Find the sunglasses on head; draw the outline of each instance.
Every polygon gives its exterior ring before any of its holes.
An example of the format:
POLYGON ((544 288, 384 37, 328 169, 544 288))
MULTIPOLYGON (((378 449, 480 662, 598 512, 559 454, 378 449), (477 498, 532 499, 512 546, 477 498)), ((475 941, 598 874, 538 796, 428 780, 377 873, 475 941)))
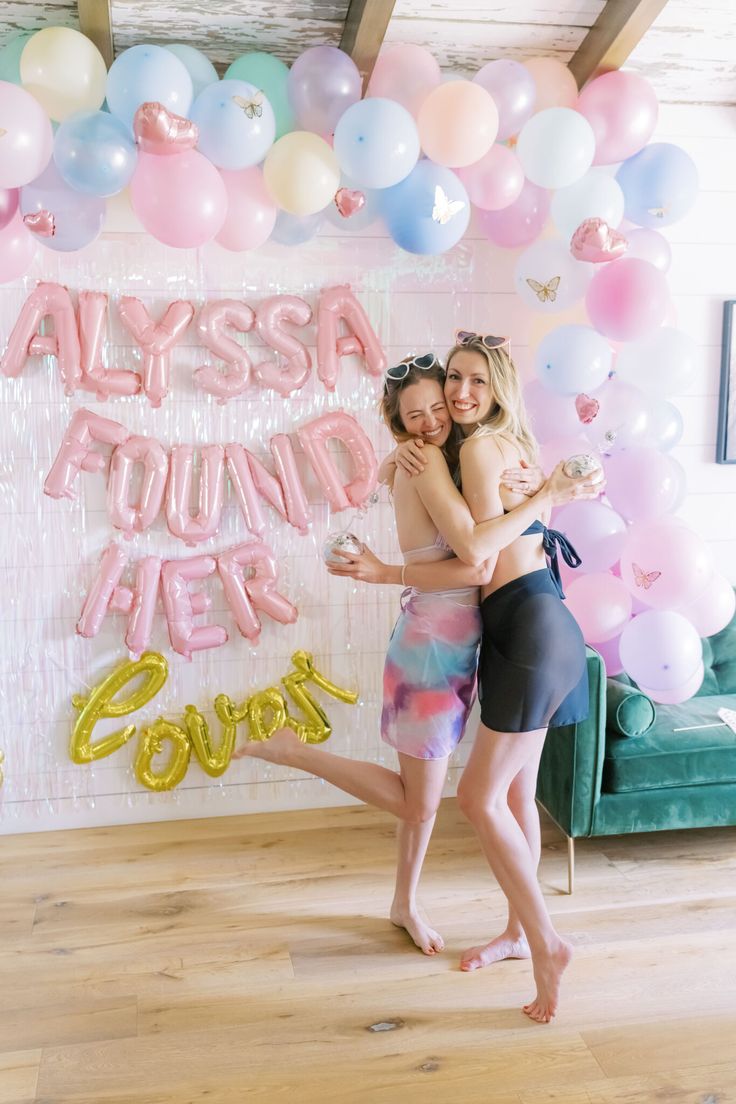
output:
POLYGON ((438 359, 434 353, 426 353, 415 357, 410 360, 402 362, 388 369, 385 374, 387 380, 398 382, 406 378, 412 368, 417 368, 421 370, 428 370, 440 363, 438 359))
POLYGON ((481 342, 485 348, 490 350, 502 347, 508 344, 510 339, 507 337, 502 337, 491 335, 484 335, 469 331, 461 330, 457 330, 455 336, 455 343, 462 346, 467 345, 476 340, 481 342))

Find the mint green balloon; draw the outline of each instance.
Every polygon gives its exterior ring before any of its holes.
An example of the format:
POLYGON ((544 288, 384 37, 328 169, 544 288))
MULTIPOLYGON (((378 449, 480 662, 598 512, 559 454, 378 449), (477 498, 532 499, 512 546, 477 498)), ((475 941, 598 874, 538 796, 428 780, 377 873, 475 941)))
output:
POLYGON ((271 55, 263 52, 253 52, 244 55, 234 61, 228 68, 224 75, 225 80, 235 79, 248 82, 261 90, 270 103, 274 113, 276 125, 276 140, 295 128, 295 119, 288 96, 287 83, 289 69, 283 62, 271 55))
POLYGON ((32 37, 32 33, 17 33, 15 37, 8 41, 0 51, 0 80, 20 85, 21 81, 20 72, 20 57, 27 42, 32 37))

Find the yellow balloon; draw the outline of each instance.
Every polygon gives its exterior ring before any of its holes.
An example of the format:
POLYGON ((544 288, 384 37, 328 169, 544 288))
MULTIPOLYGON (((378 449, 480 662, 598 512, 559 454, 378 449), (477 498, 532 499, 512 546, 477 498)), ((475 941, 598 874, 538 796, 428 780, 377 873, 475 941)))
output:
POLYGON ((102 718, 118 718, 138 710, 155 696, 165 683, 168 675, 167 661, 161 653, 146 652, 137 660, 126 661, 94 688, 88 698, 76 694, 72 699, 72 705, 80 714, 73 728, 70 744, 70 759, 79 764, 91 762, 108 756, 124 745, 135 734, 136 726, 131 724, 110 734, 93 744, 92 735, 95 724, 102 718), (145 676, 144 682, 121 701, 112 700, 129 682, 141 675, 145 676))
POLYGON ((275 687, 270 687, 251 696, 246 703, 248 724, 250 729, 249 740, 265 741, 278 729, 284 727, 287 723, 287 712, 285 699, 279 689, 275 687), (270 720, 265 719, 270 713, 270 720))
POLYGON ((215 750, 212 743, 209 727, 205 718, 194 706, 188 704, 185 708, 185 726, 196 755, 199 762, 205 772, 212 777, 218 777, 223 774, 230 762, 234 749, 236 730, 234 725, 225 725, 219 747, 215 750))
POLYGON ((134 764, 135 775, 140 783, 156 793, 171 790, 180 783, 186 774, 189 764, 192 746, 188 734, 176 724, 159 718, 154 724, 142 730, 134 764), (155 773, 152 766, 152 758, 161 752, 165 741, 172 742, 170 757, 163 771, 155 773))
POLYGON ((49 27, 34 33, 23 49, 20 59, 20 74, 22 86, 44 107, 51 119, 61 122, 75 112, 98 110, 105 99, 107 72, 104 60, 99 50, 84 34, 71 28, 49 27))
POLYGON ((264 181, 274 200, 286 211, 298 216, 306 216, 322 210, 331 202, 340 184, 340 170, 336 155, 326 141, 314 133, 302 131, 295 131, 285 135, 275 142, 266 156, 263 167, 264 181))
POLYGON ((355 704, 358 700, 359 695, 357 691, 349 691, 338 686, 330 681, 314 667, 314 658, 312 653, 302 650, 297 650, 291 657, 292 662, 297 669, 305 674, 309 681, 314 682, 318 687, 338 700, 348 704, 355 704))

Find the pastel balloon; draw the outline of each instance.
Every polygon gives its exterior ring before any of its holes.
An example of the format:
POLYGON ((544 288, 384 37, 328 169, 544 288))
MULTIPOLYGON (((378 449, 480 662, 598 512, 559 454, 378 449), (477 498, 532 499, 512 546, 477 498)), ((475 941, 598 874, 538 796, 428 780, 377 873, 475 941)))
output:
POLYGON ((498 111, 492 98, 482 86, 471 81, 459 80, 439 85, 428 94, 419 111, 417 123, 422 148, 427 156, 437 164, 452 168, 471 165, 487 153, 494 141, 498 130, 498 111))
POLYGON ((621 165, 616 175, 625 197, 625 213, 627 218, 638 225, 655 229, 670 225, 688 213, 696 198, 698 189, 698 172, 693 160, 681 147, 668 143, 651 143, 621 165))
POLYGON ((382 98, 371 98, 358 102, 347 108, 337 124, 334 135, 334 150, 341 168, 358 187, 372 189, 389 187, 404 179, 416 165, 420 152, 419 137, 414 119, 408 111, 398 103, 382 98))
POLYGON ((48 164, 51 157, 53 144, 53 131, 47 114, 37 100, 26 90, 8 82, 0 81, 0 118, 4 132, 0 144, 0 188, 18 188, 39 177, 48 164))
POLYGON ((599 407, 586 429, 586 435, 602 453, 608 453, 640 444, 644 444, 649 430, 649 417, 650 403, 642 391, 630 384, 615 378, 606 380, 594 394, 599 407))
POLYGON ((250 331, 255 324, 255 312, 243 301, 226 299, 207 303, 201 310, 197 323, 198 335, 203 346, 226 362, 226 370, 222 373, 214 365, 206 364, 196 370, 194 374, 195 385, 210 394, 214 395, 223 403, 244 391, 249 385, 252 365, 248 352, 238 341, 227 332, 229 326, 241 334, 250 331))
MULTIPOLYGON (((36 355, 55 356, 65 393, 71 395, 79 384, 82 373, 80 359, 80 344, 75 310, 69 292, 62 284, 41 281, 30 293, 24 303, 8 339, 7 346, 0 363, 0 369, 6 377, 17 377, 23 370, 29 356, 36 355), (53 320, 53 334, 41 334, 42 325, 48 317, 53 320)), ((0 234, 0 241, 13 231, 14 223, 0 234)), ((17 222, 21 232, 27 233, 21 223, 17 222)), ((7 259, 0 254, 2 264, 7 259)))
POLYGON ((275 120, 272 107, 261 91, 253 85, 240 80, 224 80, 207 86, 194 101, 189 112, 189 117, 199 130, 198 150, 221 169, 235 170, 250 167, 261 162, 272 145, 275 137, 275 120))
POLYGON ((106 368, 104 355, 107 342, 107 322, 108 300, 107 295, 101 292, 79 291, 78 298, 79 337, 82 375, 79 386, 94 393, 103 402, 111 395, 135 395, 141 390, 141 379, 137 372, 126 369, 106 368))
POLYGON ((223 170, 221 174, 226 188, 227 212, 222 226, 215 240, 226 249, 237 252, 256 249, 267 241, 275 225, 278 209, 266 187, 261 169, 254 167, 233 171, 223 170))
POLYGON ((647 394, 654 397, 685 392, 696 374, 698 351, 694 339, 682 331, 669 327, 663 327, 640 339, 624 346, 619 352, 616 363, 616 374, 618 378, 634 384, 647 394))
POLYGON ((361 506, 375 488, 377 476, 377 461, 369 439, 356 420, 346 412, 338 410, 323 415, 297 430, 298 438, 330 505, 336 512, 347 508, 361 506), (350 455, 355 475, 349 483, 345 484, 327 448, 328 439, 337 439, 343 443, 350 455))
POLYGON ((605 665, 606 675, 610 678, 622 673, 624 669, 620 657, 620 637, 615 637, 607 641, 591 643, 591 645, 601 656, 605 665))
POLYGON ((399 43, 382 47, 370 78, 367 93, 368 97, 382 97, 400 103, 416 118, 420 108, 429 93, 441 83, 441 73, 439 64, 429 50, 412 44, 399 43))
POLYGON ((254 86, 261 91, 268 101, 274 113, 275 125, 275 138, 278 139, 295 127, 296 122, 288 94, 288 82, 289 70, 287 65, 279 59, 270 54, 262 52, 250 52, 239 57, 229 66, 224 75, 224 79, 244 81, 254 86))
POLYGON ((334 390, 338 378, 340 358, 347 355, 357 355, 363 358, 367 372, 376 377, 381 376, 386 369, 386 357, 382 346, 362 306, 350 289, 349 285, 339 285, 322 291, 319 299, 317 337, 318 376, 328 391, 334 390), (340 334, 341 324, 345 325, 350 333, 345 335, 340 334))
POLYGON ((86 596, 82 611, 75 628, 78 635, 87 638, 92 638, 98 634, 108 610, 111 606, 113 594, 127 563, 127 555, 123 549, 113 541, 103 551, 98 572, 86 596))
POLYGON ((524 174, 518 159, 513 151, 502 145, 494 144, 485 155, 473 164, 457 170, 457 174, 466 188, 471 202, 480 209, 492 211, 506 209, 518 198, 524 185, 524 174))
POLYGON ((69 186, 63 178, 55 163, 51 161, 41 175, 21 189, 20 210, 24 217, 48 211, 53 217, 53 231, 51 236, 42 236, 44 246, 55 251, 72 252, 81 249, 95 240, 101 231, 105 216, 106 207, 104 199, 95 195, 85 194, 69 186))
POLYGON ((532 244, 517 259, 514 272, 514 286, 521 299, 534 310, 554 314, 569 307, 583 298, 593 274, 592 267, 574 259, 565 243, 555 240, 543 239, 532 244))
POLYGON ((554 107, 574 108, 578 98, 578 90, 576 80, 567 65, 551 57, 535 57, 523 62, 524 66, 534 79, 536 90, 535 111, 539 112, 554 107))
POLYGON ((582 559, 580 570, 586 574, 606 571, 619 560, 626 536, 627 528, 624 519, 609 506, 599 501, 574 501, 563 507, 555 517, 554 527, 565 534, 582 559))
POLYGON ((736 593, 728 578, 714 571, 705 587, 694 600, 683 606, 678 606, 677 611, 691 622, 700 637, 707 637, 719 632, 730 624, 736 610, 736 593))
POLYGON ((482 233, 494 244, 507 248, 516 248, 531 244, 539 235, 547 219, 550 207, 550 193, 526 179, 518 196, 510 205, 501 210, 478 210, 477 215, 477 224, 482 233))
POLYGON ((618 637, 630 620, 632 608, 631 597, 620 579, 608 573, 593 573, 583 575, 567 585, 565 604, 578 622, 586 642, 603 642, 618 637))
POLYGON ((623 234, 612 228, 603 220, 599 218, 587 218, 579 225, 573 234, 570 243, 570 251, 573 257, 580 261, 595 263, 606 263, 619 258, 627 251, 628 243, 623 234))
POLYGON ((557 464, 573 456, 595 454, 592 446, 586 437, 581 434, 576 435, 551 437, 544 442, 540 449, 540 465, 546 475, 550 474, 557 464))
POLYGON ((550 391, 539 379, 534 378, 524 388, 524 404, 534 437, 539 442, 544 442, 558 436, 574 436, 581 432, 581 426, 572 396, 550 391))
POLYGON ((213 164, 196 150, 188 150, 173 156, 162 157, 147 153, 139 153, 138 164, 130 185, 131 202, 134 211, 146 230, 164 244, 180 248, 196 248, 213 239, 223 227, 227 211, 227 193, 224 181, 213 164))
POLYGON ((31 265, 37 252, 37 244, 33 236, 25 226, 20 212, 16 212, 9 222, 0 229, 0 283, 6 283, 12 281, 25 274, 31 265))
POLYGON ((278 211, 275 221, 270 240, 284 246, 293 246, 303 244, 315 237, 324 221, 324 212, 321 210, 313 214, 305 216, 297 216, 284 211, 278 211))
POLYGON ((303 129, 327 136, 333 134, 339 120, 348 107, 360 100, 362 96, 362 80, 359 70, 350 56, 336 47, 327 45, 308 48, 294 62, 288 75, 288 91, 290 102, 298 123, 303 129))
POLYGON ((694 696, 700 688, 704 680, 705 670, 703 662, 701 661, 692 676, 679 686, 669 689, 646 687, 640 684, 640 689, 656 703, 665 704, 679 704, 694 696))
POLYGON ((141 532, 150 527, 161 509, 169 468, 168 456, 160 443, 152 438, 140 436, 131 436, 113 451, 107 485, 107 509, 111 524, 122 531, 128 540, 136 532, 141 532), (141 464, 143 471, 142 480, 139 488, 137 506, 129 501, 131 481, 136 464, 141 464))
POLYGON ((152 318, 144 304, 135 297, 122 296, 119 305, 119 316, 124 326, 132 335, 141 349, 143 365, 142 377, 144 390, 153 407, 158 407, 168 392, 171 351, 181 340, 194 314, 194 306, 188 300, 177 300, 168 304, 162 318, 158 321, 152 318))
POLYGON ((592 164, 595 150, 595 138, 589 123, 577 111, 562 107, 553 107, 539 112, 531 117, 521 130, 516 147, 516 153, 528 179, 541 187, 557 189, 573 184, 586 174, 592 164))
POLYGON ((645 146, 655 130, 658 116, 658 101, 651 84, 639 74, 617 70, 603 74, 587 84, 580 94, 576 108, 590 123, 594 131, 596 143, 595 164, 608 165, 626 160, 645 146))
POLYGON ((682 686, 692 679, 702 662, 702 644, 696 630, 684 616, 671 611, 651 610, 638 614, 626 627, 621 638, 620 649, 621 659, 628 674, 641 686, 665 691, 682 686))
POLYGON ((631 258, 636 258, 648 261, 662 272, 667 272, 670 266, 672 253, 670 245, 666 238, 657 231, 645 228, 632 228, 626 232, 628 243, 627 255, 631 258))
POLYGON ((107 72, 104 60, 96 45, 85 35, 75 29, 66 27, 47 27, 34 34, 24 47, 20 60, 20 73, 22 84, 44 108, 51 119, 61 122, 78 111, 93 111, 100 108, 105 98, 107 72))
POLYGON ((240 445, 232 444, 227 446, 226 455, 229 476, 237 497, 247 527, 253 534, 261 536, 265 530, 265 522, 260 503, 261 498, 269 503, 287 521, 303 535, 308 531, 311 515, 301 481, 298 475, 293 448, 289 436, 279 433, 270 439, 269 446, 274 462, 276 476, 272 475, 258 459, 240 445))
POLYGON ((187 70, 192 81, 193 98, 197 97, 205 88, 219 80, 215 67, 201 51, 187 44, 182 43, 166 44, 165 48, 181 61, 187 70))
POLYGON ((631 527, 622 550, 620 568, 622 580, 632 594, 646 605, 661 609, 670 609, 690 604, 705 589, 713 574, 713 563, 711 554, 702 538, 684 525, 665 518, 649 522, 639 521, 631 527))
POLYGON ((318 135, 303 131, 295 131, 279 139, 268 152, 263 166, 264 180, 273 198, 285 211, 298 216, 310 215, 320 211, 331 201, 339 185, 340 171, 337 157, 326 141, 318 135))
POLYGON ((302 327, 311 321, 312 311, 308 304, 298 296, 280 295, 262 301, 258 306, 256 316, 256 330, 261 341, 279 354, 276 361, 262 361, 255 366, 256 377, 264 387, 271 388, 284 397, 303 387, 310 375, 312 366, 311 355, 306 346, 293 335, 282 328, 284 321, 302 327))
POLYGON ((118 117, 128 126, 132 127, 134 115, 140 105, 147 102, 157 102, 180 116, 186 116, 192 103, 193 93, 192 79, 184 63, 170 51, 161 46, 151 45, 136 45, 125 50, 117 56, 110 69, 107 77, 106 98, 110 112, 118 117))
POLYGON ((19 189, 0 189, 0 230, 4 229, 13 219, 18 210, 19 200, 19 189))
POLYGON ((571 324, 561 326, 547 334, 539 344, 535 359, 535 367, 538 378, 549 388, 560 393, 574 395, 583 392, 589 394, 601 386, 608 377, 612 362, 612 353, 607 341, 602 336, 589 326, 571 324))
POLYGON ((166 500, 166 516, 169 529, 172 534, 191 546, 209 539, 217 533, 222 509, 224 493, 224 447, 217 445, 204 445, 200 451, 199 489, 197 513, 193 515, 191 507, 194 448, 188 445, 176 445, 171 448, 166 500))
POLYGON ((260 611, 282 624, 294 623, 298 616, 296 608, 282 595, 277 591, 278 571, 276 561, 269 547, 260 541, 251 541, 219 555, 217 559, 218 570, 229 605, 233 612, 240 634, 257 643, 262 627, 256 611, 260 611), (254 574, 246 579, 244 573, 246 569, 253 569, 254 574))
POLYGON ((6 43, 0 50, 0 81, 12 83, 21 85, 20 68, 20 59, 26 44, 32 36, 32 33, 14 32, 8 36, 6 43))
POLYGON ((470 220, 470 205, 467 193, 459 178, 452 171, 429 160, 420 160, 406 179, 381 194, 381 210, 389 232, 395 243, 408 252, 429 255, 441 253, 451 248, 462 238, 470 220))
POLYGON ((162 560, 157 556, 145 556, 136 563, 135 583, 132 590, 127 592, 130 594, 129 615, 125 638, 126 646, 134 657, 138 657, 147 648, 150 641, 159 588, 162 560))
POLYGON ((195 123, 188 119, 173 113, 162 104, 157 102, 146 102, 136 109, 133 121, 133 131, 138 148, 141 152, 155 154, 161 156, 171 156, 196 147, 199 136, 199 129, 195 123))
POLYGON ((617 227, 623 218, 624 210, 624 196, 619 184, 605 169, 592 168, 577 181, 556 191, 551 201, 551 216, 558 230, 565 239, 569 239, 583 221, 592 218, 602 219, 612 228, 617 227))
POLYGON ((78 474, 83 470, 87 472, 101 472, 107 462, 103 455, 91 447, 94 441, 116 446, 122 444, 129 435, 127 429, 120 423, 104 418, 92 411, 82 408, 74 412, 43 486, 44 494, 50 497, 72 499, 76 497, 75 485, 78 474))
POLYGON ((137 159, 136 147, 129 130, 119 119, 104 111, 76 113, 61 124, 54 139, 54 161, 64 181, 75 190, 98 196, 110 196, 122 190, 129 182, 135 170, 137 159))
POLYGON ((677 406, 665 399, 650 399, 647 416, 647 428, 642 443, 664 451, 668 451, 677 445, 681 440, 684 430, 684 423, 682 414, 677 406))
POLYGON ((633 341, 645 336, 663 323, 669 303, 668 287, 664 274, 648 262, 636 259, 623 258, 614 264, 607 265, 596 273, 589 287, 586 297, 586 307, 592 323, 601 333, 616 341, 633 341))
POLYGON ((606 495, 614 509, 630 522, 655 518, 674 510, 677 506, 681 488, 681 475, 671 456, 645 446, 635 446, 613 453, 605 458, 604 467, 607 481, 606 495))
POLYGON ((202 592, 191 593, 188 586, 191 582, 207 578, 215 572, 218 562, 212 557, 205 554, 184 560, 163 562, 161 573, 162 591, 170 640, 175 651, 189 659, 194 651, 217 647, 227 642, 228 634, 224 627, 219 625, 195 626, 193 619, 209 607, 209 598, 202 592))
POLYGON ((516 135, 535 109, 537 94, 534 78, 529 70, 523 65, 513 60, 499 59, 486 64, 473 76, 473 81, 485 89, 493 98, 499 116, 497 139, 501 141, 516 135))

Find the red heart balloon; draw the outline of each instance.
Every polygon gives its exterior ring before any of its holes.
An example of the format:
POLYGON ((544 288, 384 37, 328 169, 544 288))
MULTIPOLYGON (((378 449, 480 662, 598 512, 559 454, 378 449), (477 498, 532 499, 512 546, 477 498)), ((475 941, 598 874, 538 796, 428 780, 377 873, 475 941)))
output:
POLYGON ((41 237, 53 237, 55 234, 55 222, 54 215, 45 209, 38 212, 26 214, 23 218, 24 225, 31 231, 41 237))
POLYGON ((198 126, 190 120, 172 113, 163 104, 156 102, 146 102, 139 107, 134 115, 133 130, 137 143, 143 152, 164 155, 174 154, 196 147, 198 140, 198 126))
POLYGON ((358 190, 352 190, 342 187, 336 193, 334 199, 337 208, 340 214, 344 218, 349 218, 364 207, 366 201, 364 193, 358 190))
POLYGON ((598 400, 583 393, 576 396, 575 401, 575 406, 578 417, 581 423, 586 424, 592 423, 599 411, 600 405, 598 400))
POLYGON ((628 247, 628 241, 620 232, 612 228, 602 218, 590 218, 583 221, 574 232, 571 241, 571 252, 576 259, 591 263, 600 263, 615 260, 624 254, 628 247))

